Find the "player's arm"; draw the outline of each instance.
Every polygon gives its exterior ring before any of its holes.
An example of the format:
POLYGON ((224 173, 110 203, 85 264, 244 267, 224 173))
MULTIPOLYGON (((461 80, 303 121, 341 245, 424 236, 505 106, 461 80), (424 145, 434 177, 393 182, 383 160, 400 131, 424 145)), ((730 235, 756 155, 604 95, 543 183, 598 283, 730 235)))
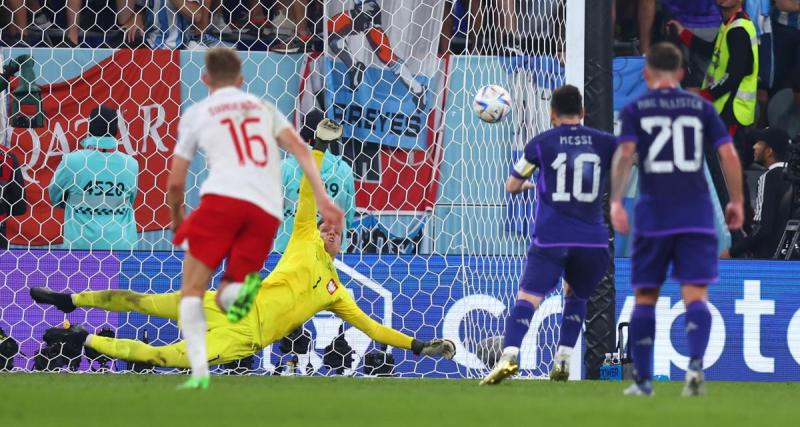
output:
MULTIPOLYGON (((307 239, 319 236, 316 220, 317 218, 317 208, 313 191, 308 179, 307 175, 304 174, 301 180, 295 221, 291 236, 291 239, 307 239)), ((313 149, 312 154, 316 168, 320 171, 325 152, 313 149)))
MULTIPOLYGON (((318 168, 312 155, 298 133, 292 128, 288 126, 280 130, 276 138, 280 146, 295 157, 310 185, 318 206, 319 212, 324 220, 334 226, 337 230, 342 230, 344 213, 333 202, 327 195, 318 168)), ((297 228, 297 217, 295 225, 297 228)))
POLYGON ((624 142, 619 144, 614 154, 612 161, 612 166, 611 177, 612 181, 610 199, 611 203, 621 203, 623 194, 627 186, 633 166, 635 162, 636 144, 632 142, 624 142))
POLYGON ((536 149, 536 139, 526 145, 522 155, 512 167, 505 184, 506 191, 512 194, 517 194, 523 191, 533 188, 534 184, 529 180, 538 166, 539 162, 538 155, 536 149))
POLYGON ((610 207, 612 224, 615 230, 623 234, 629 232, 629 225, 627 217, 627 213, 622 203, 623 193, 627 187, 635 160, 636 146, 635 142, 622 142, 617 148, 612 161, 610 207))
POLYGON ((441 356, 450 359, 455 355, 455 345, 449 340, 436 339, 429 341, 424 341, 413 338, 394 329, 381 324, 372 319, 358 307, 354 300, 348 295, 337 300, 329 309, 341 318, 366 334, 373 340, 391 346, 411 350, 415 355, 441 356))
POLYGON ((622 203, 623 195, 628 185, 632 168, 636 161, 636 146, 638 140, 639 119, 631 103, 620 112, 621 132, 617 141, 617 148, 612 158, 611 175, 610 212, 612 226, 617 231, 624 234, 628 232, 629 226, 627 212, 622 203))

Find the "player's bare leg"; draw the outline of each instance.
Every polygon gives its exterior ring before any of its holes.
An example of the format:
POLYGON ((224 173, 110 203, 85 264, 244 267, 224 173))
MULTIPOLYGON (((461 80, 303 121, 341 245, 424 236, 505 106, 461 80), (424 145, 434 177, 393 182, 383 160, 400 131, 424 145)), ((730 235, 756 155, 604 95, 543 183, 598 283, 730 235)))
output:
POLYGON ((707 304, 707 285, 684 284, 681 289, 686 309, 685 323, 690 359, 685 379, 685 383, 682 394, 685 397, 706 395, 703 368, 703 357, 707 348, 709 339, 712 319, 707 304))
POLYGON ((624 390, 624 395, 643 396, 650 396, 654 394, 652 386, 652 367, 655 331, 655 308, 659 295, 659 287, 649 288, 640 287, 635 289, 636 304, 631 317, 629 332, 635 369, 635 383, 624 390))
POLYGON ((183 268, 183 281, 181 291, 181 299, 179 311, 179 318, 182 335, 186 343, 186 349, 191 368, 191 378, 177 388, 180 389, 207 389, 209 384, 209 372, 206 348, 206 332, 207 328, 203 304, 203 297, 213 272, 210 268, 187 252, 185 256, 183 268))
POLYGON ((506 332, 504 337, 503 350, 501 357, 486 377, 481 381, 480 385, 494 385, 499 383, 505 379, 517 374, 519 370, 518 357, 521 343, 529 328, 531 320, 543 297, 528 293, 520 289, 515 305, 510 311, 506 321, 506 332))

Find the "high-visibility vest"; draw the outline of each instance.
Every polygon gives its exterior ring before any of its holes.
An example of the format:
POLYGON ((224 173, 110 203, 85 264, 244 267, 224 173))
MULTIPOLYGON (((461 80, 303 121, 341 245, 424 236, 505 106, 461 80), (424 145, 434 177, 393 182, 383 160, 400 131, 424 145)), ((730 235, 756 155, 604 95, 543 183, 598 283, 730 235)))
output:
MULTIPOLYGON (((718 35, 715 41, 715 45, 711 61, 702 88, 707 88, 722 80, 726 77, 730 54, 726 40, 728 32, 734 28, 740 27, 746 30, 751 40, 751 47, 754 60, 753 66, 750 74, 744 77, 734 94, 733 109, 734 116, 738 123, 744 126, 752 125, 755 120, 758 65, 758 42, 755 27, 751 20, 739 17, 722 24, 718 35)), ((712 102, 718 112, 722 111, 732 93, 727 93, 712 102)))

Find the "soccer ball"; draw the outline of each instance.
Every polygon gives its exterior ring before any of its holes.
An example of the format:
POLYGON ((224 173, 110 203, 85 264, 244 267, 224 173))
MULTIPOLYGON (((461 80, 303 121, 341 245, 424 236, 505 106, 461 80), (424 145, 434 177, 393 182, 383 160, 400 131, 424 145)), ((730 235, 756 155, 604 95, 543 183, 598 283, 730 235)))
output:
POLYGON ((488 85, 480 88, 475 96, 473 103, 473 109, 480 119, 488 123, 495 123, 501 120, 511 111, 511 98, 509 94, 503 87, 496 85, 488 85))

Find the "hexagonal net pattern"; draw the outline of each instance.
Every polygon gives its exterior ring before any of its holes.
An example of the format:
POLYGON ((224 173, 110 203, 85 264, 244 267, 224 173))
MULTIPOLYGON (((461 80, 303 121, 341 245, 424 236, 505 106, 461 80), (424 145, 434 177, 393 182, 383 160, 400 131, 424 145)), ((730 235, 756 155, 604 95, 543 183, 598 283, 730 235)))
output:
MULTIPOLYGON (((183 248, 173 246, 166 186, 182 113, 209 95, 203 79, 205 49, 220 46, 236 49, 242 60, 243 89, 276 106, 309 143, 324 116, 342 125, 343 137, 331 144, 321 167, 328 194, 347 214, 341 254, 333 260, 339 277, 361 310, 375 321, 424 342, 442 337, 454 341, 454 360, 414 355, 409 350, 376 342, 373 331, 361 324, 362 330, 325 309, 302 322, 285 337, 272 342, 253 341, 256 329, 229 324, 212 302, 206 305, 210 362, 226 373, 479 377, 485 374, 499 354, 506 312, 514 303, 533 219, 533 193, 514 197, 504 193, 504 180, 528 139, 549 127, 549 95, 565 79, 565 1, 375 0, 188 1, 154 0, 105 3, 69 1, 60 10, 21 0, 1 0, 8 13, 2 19, 2 116, 0 219, 8 249, 0 253, 0 369, 41 370, 168 372, 188 367, 177 326, 183 248), (511 114, 493 124, 481 121, 473 109, 473 98, 482 86, 496 84, 510 92, 511 114), (78 324, 91 335, 88 347, 78 324)), ((522 348, 522 376, 541 377, 549 371, 556 345, 562 301, 558 289, 536 314, 522 348)), ((268 276, 290 243, 303 173, 294 158, 280 158, 284 194, 283 221, 261 275, 268 276)), ((185 207, 190 216, 201 200, 200 188, 210 172, 203 153, 193 159, 185 184, 185 207)), ((209 289, 217 288, 225 263, 217 269, 209 289)))

